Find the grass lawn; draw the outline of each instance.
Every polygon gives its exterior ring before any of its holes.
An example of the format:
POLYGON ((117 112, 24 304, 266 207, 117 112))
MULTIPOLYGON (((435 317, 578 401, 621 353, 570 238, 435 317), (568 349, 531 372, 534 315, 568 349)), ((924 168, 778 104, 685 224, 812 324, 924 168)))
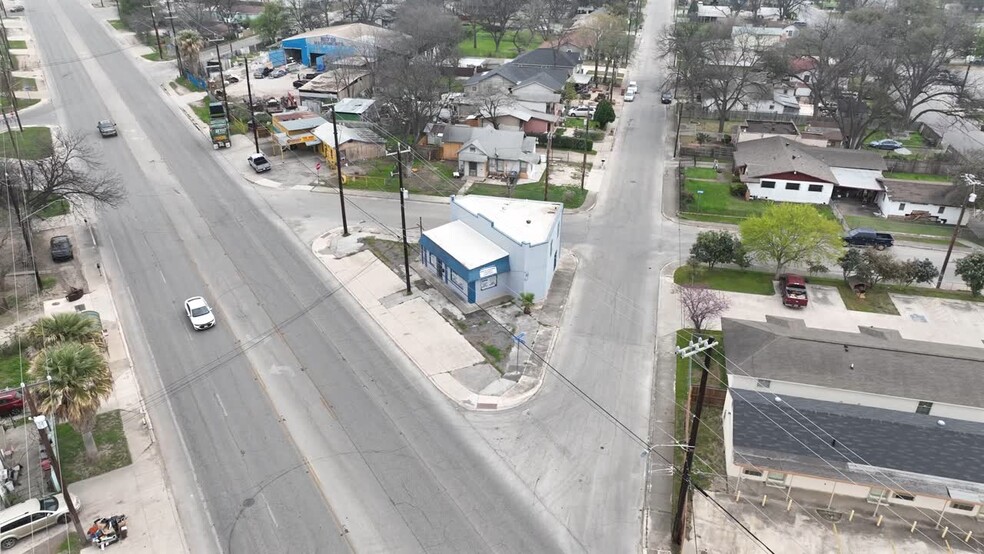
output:
POLYGON ((952 178, 946 175, 924 174, 918 173, 896 172, 888 172, 884 173, 884 178, 894 179, 916 181, 918 181, 952 182, 952 178))
POLYGON ((10 50, 22 50, 27 49, 27 45, 26 41, 22 40, 9 40, 8 42, 10 50))
MULTIPOLYGON (((403 177, 404 187, 412 194, 421 194, 435 196, 449 196, 456 193, 462 185, 451 178, 452 169, 444 164, 436 163, 429 165, 425 165, 418 161, 413 165, 413 171, 406 173, 403 177)), ((382 158, 359 164, 367 169, 366 175, 354 176, 348 176, 345 187, 355 189, 399 193, 399 179, 397 175, 391 175, 396 169, 396 161, 388 158, 382 158)))
POLYGON ((466 38, 459 43, 459 52, 462 57, 481 57, 514 58, 519 53, 513 41, 514 37, 524 52, 534 49, 544 41, 539 35, 533 36, 527 31, 521 30, 509 30, 503 36, 497 51, 491 35, 486 31, 480 28, 477 33, 477 43, 473 41, 472 29, 470 25, 464 25, 466 38))
POLYGON ((158 52, 156 50, 152 52, 147 54, 142 55, 143 58, 148 60, 151 61, 161 61, 161 57, 160 57, 158 52))
POLYGON ((29 363, 27 359, 22 357, 16 351, 1 358, 0 359, 0 388, 10 388, 19 387, 22 381, 21 374, 22 368, 26 379, 29 363))
POLYGON ((32 91, 37 90, 37 84, 35 79, 27 77, 12 77, 11 84, 14 90, 27 90, 32 91))
MULTIPOLYGON (((692 470, 692 478, 697 485, 707 489, 714 474, 724 475, 725 469, 723 434, 722 409, 705 404, 702 412, 701 423, 697 436, 697 443, 692 470)), ((700 366, 695 361, 691 369, 689 360, 678 357, 677 362, 675 384, 675 439, 681 443, 686 443, 689 438, 686 428, 687 413, 686 408, 690 389, 689 384, 699 385, 701 374, 700 366)), ((707 388, 724 388, 722 381, 726 381, 723 361, 725 357, 721 343, 721 331, 708 331, 704 333, 719 341, 719 346, 714 349, 711 369, 721 380, 712 375, 708 375, 707 388)), ((677 347, 683 347, 688 345, 692 336, 690 330, 677 330, 677 347)), ((674 453, 674 466, 682 470, 685 457, 684 448, 675 448, 674 453)), ((674 491, 679 489, 680 472, 675 472, 674 477, 675 482, 674 491)))
POLYGON ((23 133, 19 131, 13 131, 12 139, 7 132, 0 134, 0 149, 6 148, 10 154, 15 141, 20 151, 20 155, 22 159, 34 160, 42 159, 49 156, 53 153, 53 147, 51 133, 49 127, 25 127, 23 133))
POLYGON ((57 424, 57 436, 61 459, 63 476, 67 484, 69 484, 108 472, 129 465, 131 461, 124 432, 120 409, 97 415, 95 429, 93 433, 100 455, 96 462, 91 463, 86 459, 82 438, 68 423, 57 424))
POLYGON ((930 223, 923 223, 900 221, 871 216, 866 216, 846 215, 845 219, 849 225, 853 228, 863 227, 875 229, 877 231, 893 233, 919 235, 930 235, 944 237, 952 236, 953 230, 952 226, 930 223))
POLYGON ((715 181, 719 174, 712 168, 690 167, 685 169, 685 176, 689 179, 704 180, 715 181))
MULTIPOLYGON (((583 203, 587 195, 587 191, 574 186, 550 186, 548 192, 548 201, 564 203, 565 208, 572 209, 580 207, 583 203)), ((539 182, 513 186, 512 197, 533 200, 543 200, 543 185, 539 182)), ((508 197, 508 188, 504 185, 484 183, 476 183, 468 190, 467 194, 472 194, 501 197, 508 197)))
POLYGON ((712 289, 725 291, 765 295, 775 295, 772 274, 753 271, 745 271, 727 268, 715 268, 709 271, 706 267, 698 269, 695 275, 691 274, 690 266, 685 265, 678 268, 674 274, 674 282, 681 285, 692 284, 703 285, 712 289))
POLYGON ((187 90, 193 92, 204 92, 204 89, 199 88, 199 87, 185 77, 180 77, 175 79, 174 83, 176 83, 187 90))
MULTIPOLYGON (((565 117, 563 124, 564 127, 568 128, 581 129, 583 130, 584 126, 584 118, 569 117, 565 117)), ((589 122, 589 130, 600 130, 600 124, 592 118, 589 122)))
POLYGON ((208 104, 208 98, 206 98, 201 101, 190 105, 194 112, 199 118, 202 121, 207 124, 210 120, 210 114, 208 104))
POLYGON ((114 29, 119 30, 126 30, 126 27, 122 20, 114 19, 112 20, 108 20, 108 22, 114 29))
POLYGON ((89 543, 83 543, 74 532, 69 532, 64 540, 60 545, 57 552, 60 554, 79 554, 82 552, 82 548, 89 546, 89 543))
MULTIPOLYGON (((39 103, 41 99, 34 99, 16 98, 16 104, 18 109, 23 109, 39 103)), ((9 100, 5 97, 0 98, 0 106, 5 107, 9 106, 10 104, 9 100)))
POLYGON ((895 137, 889 137, 884 131, 878 131, 866 140, 865 144, 875 141, 890 138, 894 140, 899 140, 905 148, 921 148, 926 145, 922 136, 919 132, 911 132, 907 139, 901 140, 895 137))
POLYGON ((738 225, 745 218, 738 216, 717 215, 713 214, 689 212, 678 212, 678 217, 683 220, 710 222, 738 225))
POLYGON ((69 202, 63 198, 50 202, 44 209, 39 211, 37 215, 43 219, 68 214, 71 207, 69 202))

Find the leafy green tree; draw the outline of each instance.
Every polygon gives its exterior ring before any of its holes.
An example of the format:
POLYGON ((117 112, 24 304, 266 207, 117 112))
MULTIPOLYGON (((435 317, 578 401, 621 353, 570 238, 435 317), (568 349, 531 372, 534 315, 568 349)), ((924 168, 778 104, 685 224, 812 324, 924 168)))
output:
POLYGON ((773 204, 761 215, 744 220, 739 226, 742 243, 749 254, 761 260, 774 263, 777 278, 781 274, 783 269, 789 265, 809 260, 820 262, 830 259, 835 259, 842 250, 841 228, 839 224, 822 216, 812 204, 773 204))
POLYGON ((102 330, 97 320, 76 312, 66 312, 43 318, 32 325, 27 332, 27 337, 31 344, 38 348, 44 347, 66 342, 77 342, 83 344, 94 344, 101 347, 103 340, 102 330))
POLYGON ((203 75, 201 66, 200 53, 207 43, 201 35, 196 30, 186 29, 179 32, 176 37, 175 43, 180 53, 182 64, 182 69, 196 75, 203 75))
POLYGON ((265 43, 271 43, 275 41, 287 27, 288 15, 281 2, 279 0, 265 3, 261 14, 254 19, 252 23, 252 28, 258 33, 265 43))
POLYGON ((95 417, 102 402, 112 391, 113 379, 106 361, 97 348, 89 344, 69 342, 46 347, 34 358, 30 372, 32 379, 44 383, 36 388, 38 407, 44 414, 52 414, 68 422, 82 437, 87 457, 91 460, 98 459, 98 450, 92 433, 95 425, 95 417))
POLYGON ((847 285, 849 276, 856 276, 867 281, 870 274, 871 269, 859 248, 848 248, 841 257, 838 258, 837 262, 842 269, 843 280, 847 285))
POLYGON ((735 261, 736 252, 740 247, 740 240, 730 232, 724 231, 705 231, 698 234, 695 241, 690 250, 690 255, 698 262, 706 264, 709 269, 720 263, 730 263, 735 261))
POLYGON ((606 99, 602 99, 599 103, 595 111, 594 120, 598 123, 601 128, 605 128, 607 125, 615 120, 616 116, 611 102, 606 99))
POLYGON ((984 286, 984 253, 979 252, 975 252, 957 261, 956 265, 955 274, 961 277, 964 282, 971 290, 972 296, 979 296, 984 286))
POLYGON ((919 260, 917 259, 910 259, 900 263, 900 271, 896 280, 902 287, 907 287, 914 283, 928 283, 935 279, 939 276, 939 269, 928 259, 919 260))

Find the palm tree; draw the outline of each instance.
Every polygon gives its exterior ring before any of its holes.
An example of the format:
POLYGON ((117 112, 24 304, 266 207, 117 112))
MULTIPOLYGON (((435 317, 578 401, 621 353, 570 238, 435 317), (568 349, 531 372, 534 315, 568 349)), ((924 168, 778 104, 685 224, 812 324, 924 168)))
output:
POLYGON ((35 392, 41 413, 54 415, 70 424, 82 437, 87 457, 91 460, 98 459, 98 451, 92 434, 95 424, 95 418, 102 401, 111 393, 113 385, 112 375, 106 361, 98 350, 90 344, 81 344, 77 342, 67 342, 46 347, 32 360, 31 377, 43 383, 35 392))
POLYGON ((186 29, 178 32, 175 42, 181 54, 181 58, 185 69, 190 72, 197 75, 201 75, 201 64, 199 54, 206 45, 206 42, 200 34, 194 30, 186 29))
POLYGON ((93 344, 100 348, 103 344, 103 336, 101 327, 97 319, 89 317, 77 312, 66 312, 43 318, 34 323, 27 332, 28 341, 37 348, 42 348, 65 342, 75 342, 83 344, 93 344))

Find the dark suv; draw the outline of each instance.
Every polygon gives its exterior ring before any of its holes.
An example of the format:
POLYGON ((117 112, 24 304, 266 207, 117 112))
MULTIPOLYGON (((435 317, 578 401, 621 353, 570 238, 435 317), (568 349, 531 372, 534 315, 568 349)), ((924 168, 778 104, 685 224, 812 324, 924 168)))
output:
POLYGON ((21 394, 18 390, 0 391, 0 417, 17 416, 23 412, 23 399, 21 394))
POLYGON ((71 241, 68 236, 61 235, 51 238, 50 243, 50 248, 52 259, 54 262, 69 261, 74 258, 71 241))

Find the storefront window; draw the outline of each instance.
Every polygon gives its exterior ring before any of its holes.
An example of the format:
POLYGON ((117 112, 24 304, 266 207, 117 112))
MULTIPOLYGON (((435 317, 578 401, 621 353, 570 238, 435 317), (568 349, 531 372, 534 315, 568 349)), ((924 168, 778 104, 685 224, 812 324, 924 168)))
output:
POLYGON ((450 280, 454 286, 463 292, 466 290, 467 284, 462 278, 452 271, 450 274, 450 280))

